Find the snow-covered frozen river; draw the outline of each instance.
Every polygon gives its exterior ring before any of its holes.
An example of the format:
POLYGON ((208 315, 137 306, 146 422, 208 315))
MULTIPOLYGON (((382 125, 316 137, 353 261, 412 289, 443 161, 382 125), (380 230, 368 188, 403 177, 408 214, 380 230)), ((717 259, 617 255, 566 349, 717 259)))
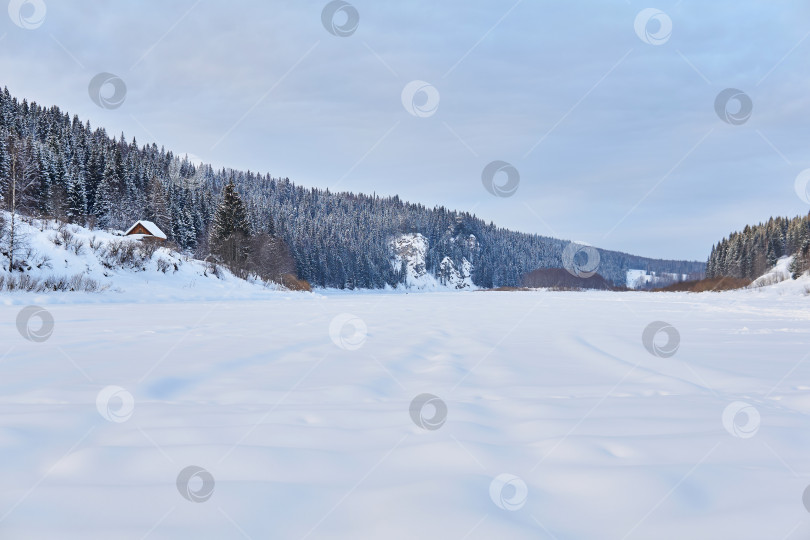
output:
POLYGON ((810 515, 802 498, 810 480, 810 302, 807 296, 770 291, 714 294, 584 293, 268 294, 266 299, 213 302, 42 304, 46 311, 20 310, 43 299, 22 297, 2 311, 0 378, 0 539, 396 538, 703 539, 801 539, 810 537, 810 515))

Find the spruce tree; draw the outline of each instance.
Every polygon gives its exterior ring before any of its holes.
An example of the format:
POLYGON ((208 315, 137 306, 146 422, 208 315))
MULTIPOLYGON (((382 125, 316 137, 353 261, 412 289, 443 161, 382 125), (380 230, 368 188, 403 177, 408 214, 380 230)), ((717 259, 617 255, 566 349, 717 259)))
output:
POLYGON ((84 159, 82 153, 79 151, 73 154, 67 173, 68 178, 67 183, 67 206, 66 213, 69 220, 74 223, 82 223, 87 213, 87 197, 85 188, 86 182, 86 175, 84 167, 84 159))
POLYGON ((212 253, 219 257, 221 261, 234 270, 243 270, 249 253, 249 245, 250 233, 246 207, 231 178, 230 182, 224 188, 221 201, 216 211, 211 228, 209 241, 212 253))
POLYGON ((87 213, 86 209, 87 205, 87 200, 83 182, 79 181, 79 179, 74 177, 69 184, 67 194, 67 215, 70 221, 74 223, 82 223, 87 213))
POLYGON ((51 215, 51 189, 47 166, 43 157, 42 152, 36 152, 36 172, 37 182, 35 186, 35 196, 37 203, 37 209, 40 215, 45 216, 51 215))
POLYGON ((151 221, 157 225, 160 229, 166 232, 170 232, 171 219, 168 202, 164 191, 163 184, 157 176, 153 176, 149 182, 148 189, 146 209, 146 219, 151 221))
POLYGON ((115 146, 110 157, 105 161, 105 169, 95 197, 95 211, 102 228, 121 228, 125 226, 121 210, 122 185, 121 170, 121 157, 119 149, 115 146))
POLYGON ((240 234, 246 237, 250 236, 246 207, 241 197, 236 189, 232 179, 225 187, 223 191, 222 199, 216 211, 212 225, 211 236, 212 243, 225 240, 236 234, 240 234))

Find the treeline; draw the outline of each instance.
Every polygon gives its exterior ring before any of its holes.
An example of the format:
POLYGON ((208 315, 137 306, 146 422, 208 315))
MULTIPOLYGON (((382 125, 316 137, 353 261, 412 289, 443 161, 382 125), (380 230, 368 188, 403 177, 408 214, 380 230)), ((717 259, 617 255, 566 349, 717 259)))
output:
POLYGON ((546 268, 534 270, 523 277, 522 287, 535 288, 574 289, 585 289, 612 290, 614 287, 609 283, 599 274, 595 274, 587 278, 576 276, 562 268, 546 268))
POLYGON ((735 232, 713 247, 707 262, 706 273, 708 278, 721 277, 729 277, 754 279, 762 275, 783 256, 795 255, 790 271, 796 276, 810 269, 810 214, 789 219, 785 217, 770 218, 766 223, 745 227, 742 232, 735 232))
MULTIPOLYGON (((403 202, 397 197, 332 192, 295 186, 289 179, 249 171, 215 170, 210 165, 196 165, 154 144, 141 146, 133 139, 109 136, 103 128, 95 128, 55 107, 46 108, 13 98, 6 88, 0 95, 0 194, 6 207, 10 206, 12 167, 17 181, 17 208, 25 213, 104 228, 125 229, 139 219, 152 220, 165 232, 171 241, 202 259, 212 254, 210 231, 226 185, 231 181, 244 203, 250 238, 280 238, 300 277, 319 287, 376 288, 403 283, 404 271, 391 265, 390 240, 401 233, 422 233, 429 241, 426 266, 436 276, 445 257, 450 257, 459 269, 464 257, 474 265, 472 280, 480 287, 517 286, 524 275, 538 268, 562 267, 563 240, 505 230, 467 213, 403 202)), ((655 260, 602 250, 599 273, 614 284, 624 284, 627 268, 676 273, 703 272, 704 263, 655 260)), ((253 262, 273 256, 275 246, 253 262)))

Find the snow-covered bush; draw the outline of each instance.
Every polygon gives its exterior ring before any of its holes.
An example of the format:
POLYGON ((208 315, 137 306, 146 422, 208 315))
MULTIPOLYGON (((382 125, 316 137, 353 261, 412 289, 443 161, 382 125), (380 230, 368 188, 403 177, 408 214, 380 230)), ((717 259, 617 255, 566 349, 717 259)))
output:
POLYGON ((0 274, 0 291, 48 292, 53 291, 88 292, 96 292, 107 289, 109 285, 102 285, 96 280, 80 274, 76 274, 71 276, 49 276, 43 279, 38 278, 27 274, 11 275, 7 274, 0 274))

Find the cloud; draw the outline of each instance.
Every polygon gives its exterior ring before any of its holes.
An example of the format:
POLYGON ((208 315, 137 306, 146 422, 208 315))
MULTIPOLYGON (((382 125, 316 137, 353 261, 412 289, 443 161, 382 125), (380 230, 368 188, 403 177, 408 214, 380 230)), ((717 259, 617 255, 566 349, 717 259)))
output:
POLYGON ((50 2, 43 26, 29 31, 7 21, 0 30, 0 71, 12 94, 75 113, 114 134, 121 133, 220 165, 266 172, 316 186, 401 195, 405 199, 475 212, 500 225, 529 232, 582 238, 593 244, 650 256, 704 259, 716 236, 765 215, 795 214, 809 210, 790 190, 796 173, 808 166, 804 128, 808 122, 806 21, 809 9, 800 1, 744 5, 726 0, 701 4, 664 2, 660 7, 673 21, 672 35, 664 45, 649 45, 638 38, 632 26, 640 7, 617 2, 536 3, 503 4, 480 1, 378 3, 354 1, 360 17, 358 29, 348 37, 333 36, 322 26, 321 11, 326 2, 161 2, 150 0, 133 4, 89 4, 77 1, 50 2), (520 171, 521 186, 512 198, 495 198, 481 188, 481 169, 494 160, 509 161, 520 171), (715 95, 729 87, 745 90, 755 104, 751 119, 740 127, 723 123, 714 112, 715 95), (127 83, 126 102, 116 110, 103 110, 88 99, 87 84, 99 72, 115 73, 127 83), (422 119, 409 114, 401 103, 402 88, 415 79, 433 84, 441 97, 436 113, 422 119))

